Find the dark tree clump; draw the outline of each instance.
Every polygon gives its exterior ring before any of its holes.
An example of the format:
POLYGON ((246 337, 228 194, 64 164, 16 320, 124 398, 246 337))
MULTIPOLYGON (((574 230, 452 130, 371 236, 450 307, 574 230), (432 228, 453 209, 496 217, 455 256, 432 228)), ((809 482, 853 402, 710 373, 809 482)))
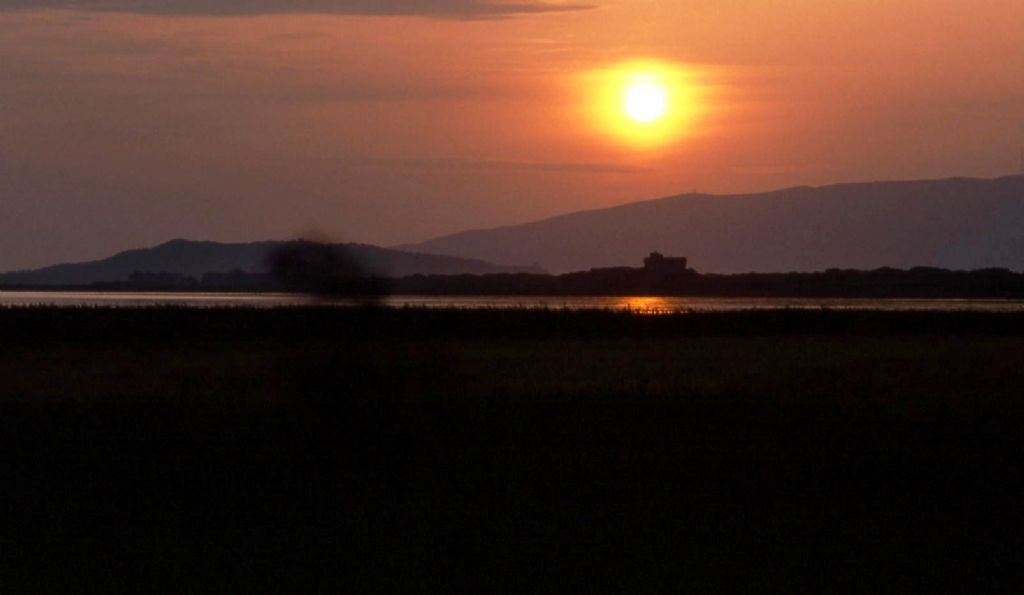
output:
POLYGON ((354 300, 367 305, 374 303, 387 293, 383 278, 376 277, 361 264, 344 246, 301 241, 284 244, 270 253, 268 265, 271 275, 279 287, 284 291, 303 293, 326 299, 354 300))

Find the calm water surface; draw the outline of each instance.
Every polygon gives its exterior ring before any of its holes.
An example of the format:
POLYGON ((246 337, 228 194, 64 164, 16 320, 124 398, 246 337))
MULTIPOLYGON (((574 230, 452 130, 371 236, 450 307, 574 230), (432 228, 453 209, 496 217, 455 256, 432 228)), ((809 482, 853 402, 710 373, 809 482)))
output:
MULTIPOLYGON (((1024 311, 1024 300, 926 299, 774 298, 700 298, 647 296, 627 297, 522 296, 390 296, 383 302, 391 307, 462 308, 476 309, 485 308, 621 309, 653 313, 684 311, 723 311, 757 309, 821 309, 925 310, 1024 311)), ((224 306, 261 307, 316 305, 323 302, 288 294, 262 293, 187 293, 165 292, 84 292, 0 291, 0 306, 31 306, 35 305, 131 307, 160 306, 220 307, 224 306)))

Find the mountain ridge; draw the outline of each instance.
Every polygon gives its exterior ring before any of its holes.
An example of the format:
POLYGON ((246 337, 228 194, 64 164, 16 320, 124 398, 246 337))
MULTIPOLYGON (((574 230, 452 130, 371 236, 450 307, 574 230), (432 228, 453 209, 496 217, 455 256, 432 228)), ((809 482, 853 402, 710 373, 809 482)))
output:
POLYGON ((829 268, 857 268, 932 266, 948 268, 1024 267, 1024 239, 1015 231, 1024 227, 1024 175, 988 178, 951 177, 933 180, 893 180, 792 187, 762 192, 728 195, 688 193, 559 215, 541 220, 487 229, 469 230, 395 248, 435 254, 472 255, 495 263, 536 262, 555 273, 598 267, 635 265, 651 249, 688 256, 699 269, 725 273, 823 270, 829 268))
MULTIPOLYGON (((267 272, 267 258, 274 249, 296 242, 282 241, 261 241, 234 243, 189 240, 178 238, 150 247, 126 250, 99 260, 57 264, 39 268, 0 273, 0 286, 70 286, 122 281, 139 272, 179 274, 198 277, 208 273, 225 273, 238 270, 251 273, 267 272)), ((342 247, 372 274, 384 277, 417 274, 475 274, 527 272, 541 272, 536 267, 493 265, 482 260, 402 251, 365 244, 331 244, 342 247)))

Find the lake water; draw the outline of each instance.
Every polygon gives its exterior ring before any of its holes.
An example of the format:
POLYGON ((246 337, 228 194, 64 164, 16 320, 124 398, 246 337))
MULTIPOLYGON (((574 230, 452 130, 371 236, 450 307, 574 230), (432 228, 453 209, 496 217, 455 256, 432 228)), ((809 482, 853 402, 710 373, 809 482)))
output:
MULTIPOLYGON (((645 296, 625 297, 527 296, 390 296, 383 301, 391 307, 458 308, 478 309, 487 308, 617 309, 654 313, 684 311, 727 311, 757 309, 803 309, 953 311, 958 310, 987 311, 1024 311, 1024 300, 926 299, 774 298, 701 298, 645 296)), ((0 306, 30 306, 37 305, 130 307, 163 306, 216 307, 230 306, 247 307, 264 307, 318 305, 322 302, 295 295, 267 293, 207 293, 139 292, 0 291, 0 306)))

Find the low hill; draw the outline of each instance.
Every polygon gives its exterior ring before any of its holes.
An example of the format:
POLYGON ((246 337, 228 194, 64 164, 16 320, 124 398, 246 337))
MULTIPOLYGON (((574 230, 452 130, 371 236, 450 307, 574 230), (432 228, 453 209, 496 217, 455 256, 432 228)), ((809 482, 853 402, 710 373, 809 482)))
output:
MULTIPOLYGON (((288 243, 272 241, 246 243, 199 242, 178 239, 150 248, 125 251, 105 259, 88 262, 61 264, 34 270, 12 272, 0 275, 0 286, 79 286, 97 283, 124 281, 136 272, 165 273, 198 277, 211 272, 227 272, 239 270, 251 273, 267 272, 267 257, 275 249, 288 243)), ((534 267, 501 266, 473 259, 415 253, 359 244, 339 244, 369 272, 378 276, 395 277, 418 274, 430 275, 485 274, 528 272, 544 272, 534 267)))
POLYGON ((471 256, 497 263, 535 262, 556 273, 597 267, 636 266, 652 250, 688 257, 695 269, 722 273, 826 270, 830 268, 857 269, 926 266, 956 269, 999 267, 1022 271, 1024 262, 1024 175, 994 179, 957 178, 929 181, 878 182, 790 188, 766 193, 724 196, 689 194, 570 214, 521 225, 471 231, 397 247, 403 250, 458 256, 471 256))

